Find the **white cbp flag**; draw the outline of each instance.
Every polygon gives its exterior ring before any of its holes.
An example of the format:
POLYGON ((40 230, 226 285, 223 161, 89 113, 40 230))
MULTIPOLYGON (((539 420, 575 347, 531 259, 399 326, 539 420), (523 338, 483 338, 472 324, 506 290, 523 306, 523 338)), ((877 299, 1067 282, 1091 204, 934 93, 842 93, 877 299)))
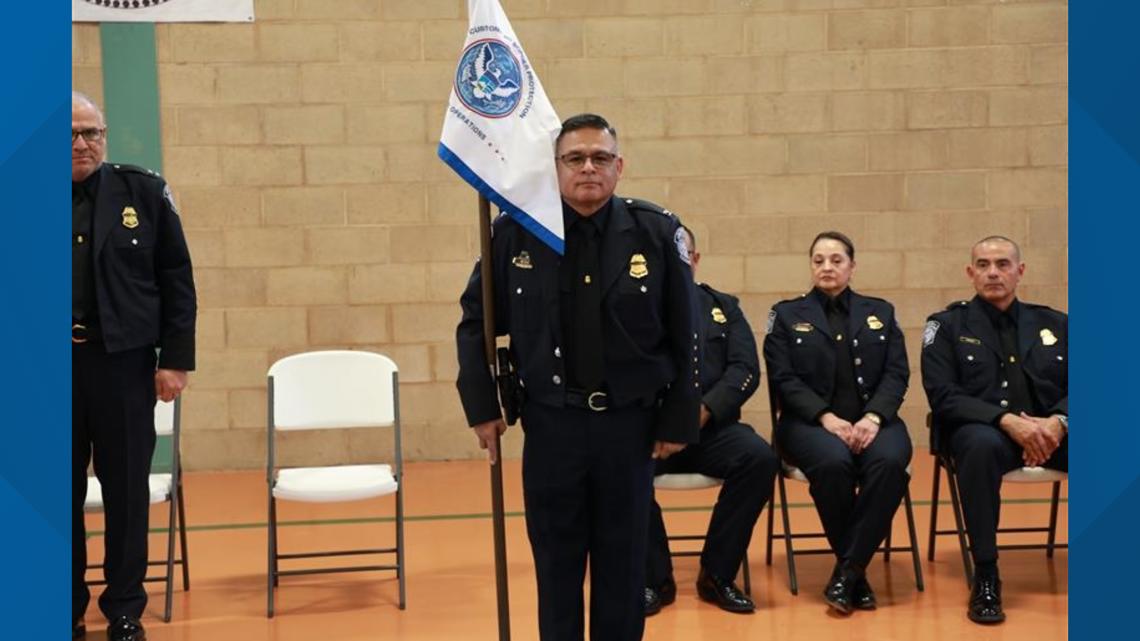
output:
POLYGON ((561 203, 554 158, 554 143, 560 128, 560 121, 498 0, 469 0, 469 29, 455 75, 438 148, 439 157, 483 195, 557 252, 563 254, 564 238, 561 203))

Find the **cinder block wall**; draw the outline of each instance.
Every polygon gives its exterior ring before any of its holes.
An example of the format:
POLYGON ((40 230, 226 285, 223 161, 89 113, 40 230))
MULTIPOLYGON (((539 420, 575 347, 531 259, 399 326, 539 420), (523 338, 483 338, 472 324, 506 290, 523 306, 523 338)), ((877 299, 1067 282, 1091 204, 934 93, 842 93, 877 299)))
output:
MULTIPOLYGON (((682 216, 699 235, 703 280, 739 296, 760 340, 770 304, 808 288, 807 244, 817 232, 830 227, 847 232, 857 243, 856 289, 890 299, 899 309, 914 372, 903 414, 919 444, 925 443, 925 400, 918 373, 919 339, 926 314, 972 292, 963 272, 972 242, 995 232, 1021 240, 1028 266, 1021 297, 1067 309, 1067 3, 1059 0, 502 0, 560 116, 586 110, 601 112, 618 126, 628 171, 619 192, 657 200, 682 216)), ((199 367, 185 400, 186 462, 191 469, 247 468, 264 464, 265 370, 279 356, 312 348, 346 347, 384 351, 400 362, 406 454, 411 460, 477 457, 454 390, 456 301, 478 251, 474 194, 435 157, 435 146, 466 21, 464 0, 257 0, 255 24, 159 25, 157 31, 165 172, 175 190, 193 252, 200 298, 199 367)), ((73 27, 73 84, 101 99, 100 44, 96 26, 73 27)), ((334 438, 300 438, 302 448, 329 460, 357 460, 383 447, 370 435, 334 438)), ((768 433, 766 394, 760 392, 746 409, 746 420, 768 433)), ((509 456, 521 451, 517 428, 505 440, 509 456)))

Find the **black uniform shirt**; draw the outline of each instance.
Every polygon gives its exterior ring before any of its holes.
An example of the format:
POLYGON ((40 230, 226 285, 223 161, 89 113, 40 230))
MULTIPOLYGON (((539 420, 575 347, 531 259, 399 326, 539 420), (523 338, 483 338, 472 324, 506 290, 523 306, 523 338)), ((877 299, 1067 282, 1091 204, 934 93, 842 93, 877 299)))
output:
POLYGON ((95 292, 92 249, 93 215, 98 183, 99 172, 94 172, 91 176, 78 183, 73 182, 72 194, 73 198, 73 273, 72 277, 73 287, 73 322, 81 322, 89 327, 94 327, 97 323, 97 302, 95 292))
POLYGON ((561 314, 566 347, 568 388, 590 392, 600 390, 604 385, 604 366, 602 324, 602 286, 600 257, 602 240, 609 218, 612 201, 590 216, 582 216, 564 203, 563 213, 566 242, 564 257, 559 270, 561 314))
POLYGON ((987 302, 982 307, 999 337, 1002 353, 1003 367, 1009 390, 1009 412, 1017 414, 1023 411, 1033 415, 1038 415, 1037 405, 1034 401, 1031 386, 1025 375, 1019 354, 1018 327, 1020 303, 1015 299, 1007 310, 1003 312, 987 302))
POLYGON ((818 300, 826 313, 830 330, 830 336, 835 341, 836 357, 835 383, 834 392, 829 410, 845 420, 852 422, 857 421, 863 414, 862 401, 857 390, 849 336, 844 336, 847 331, 850 309, 850 289, 846 288, 834 299, 819 289, 813 289, 812 295, 818 300))

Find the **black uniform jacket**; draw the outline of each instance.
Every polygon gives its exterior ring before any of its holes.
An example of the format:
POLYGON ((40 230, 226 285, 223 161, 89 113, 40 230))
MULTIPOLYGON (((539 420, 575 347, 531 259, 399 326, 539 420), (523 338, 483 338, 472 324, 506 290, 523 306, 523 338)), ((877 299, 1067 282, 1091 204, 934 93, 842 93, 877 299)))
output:
POLYGON ((97 170, 99 177, 93 215, 94 280, 101 327, 107 351, 112 353, 145 346, 159 346, 159 368, 193 370, 195 366, 196 297, 190 257, 180 220, 165 180, 149 170, 129 165, 104 163, 97 170))
MULTIPOLYGON (((769 322, 770 328, 764 342, 764 355, 770 378, 776 389, 785 415, 813 423, 831 404, 835 385, 837 349, 824 309, 815 296, 803 295, 776 304, 770 313, 769 322)), ((874 412, 887 421, 894 419, 905 395, 909 379, 909 368, 903 335, 896 321, 894 307, 886 300, 861 295, 851 290, 848 326, 843 338, 850 341, 857 391, 861 398, 864 412, 874 412)))
MULTIPOLYGON (((699 441, 699 386, 694 360, 697 350, 692 303, 695 289, 687 259, 682 260, 675 240, 680 221, 656 205, 638 200, 615 197, 601 248, 602 306, 605 368, 610 407, 621 407, 663 395, 654 438, 674 442, 692 443, 699 441)), ((527 400, 560 407, 565 406, 565 370, 560 313, 559 268, 561 257, 511 218, 501 215, 493 225, 492 257, 494 278, 496 335, 510 335, 512 354, 527 400)), ((477 263, 461 299, 462 317, 457 329, 459 370, 457 385, 468 423, 473 426, 500 417, 496 391, 484 354, 480 267, 477 263)))
POLYGON ((754 334, 739 306, 738 299, 702 283, 696 290, 698 316, 702 347, 702 360, 700 366, 700 380, 703 393, 702 403, 707 407, 712 415, 706 429, 739 422, 741 414, 741 408, 757 389, 760 378, 759 360, 754 334))
MULTIPOLYGON (((994 424, 1006 411, 1000 403, 1009 399, 1009 387, 1003 384, 1005 380, 1000 337, 984 310, 985 301, 976 297, 969 301, 960 301, 929 317, 924 333, 921 365, 923 382, 935 423, 949 428, 968 423, 994 424)), ((1018 346, 1023 372, 1044 415, 1068 414, 1068 364, 1067 315, 1052 308, 1021 302, 1018 317, 1018 346)))

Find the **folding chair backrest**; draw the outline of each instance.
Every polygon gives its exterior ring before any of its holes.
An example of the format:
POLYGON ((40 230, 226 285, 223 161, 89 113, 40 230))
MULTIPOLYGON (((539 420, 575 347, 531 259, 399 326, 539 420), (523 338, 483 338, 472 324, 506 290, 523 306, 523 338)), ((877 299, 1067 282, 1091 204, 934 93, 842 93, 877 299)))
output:
POLYGON ((155 404, 155 431, 158 436, 169 436, 173 434, 175 425, 175 405, 176 401, 164 402, 160 400, 155 404))
POLYGON ((272 427, 278 430, 319 429, 354 427, 377 427, 394 425, 397 419, 393 386, 398 367, 390 358, 376 353, 363 351, 334 350, 301 353, 283 358, 274 363, 269 370, 272 394, 272 427))

